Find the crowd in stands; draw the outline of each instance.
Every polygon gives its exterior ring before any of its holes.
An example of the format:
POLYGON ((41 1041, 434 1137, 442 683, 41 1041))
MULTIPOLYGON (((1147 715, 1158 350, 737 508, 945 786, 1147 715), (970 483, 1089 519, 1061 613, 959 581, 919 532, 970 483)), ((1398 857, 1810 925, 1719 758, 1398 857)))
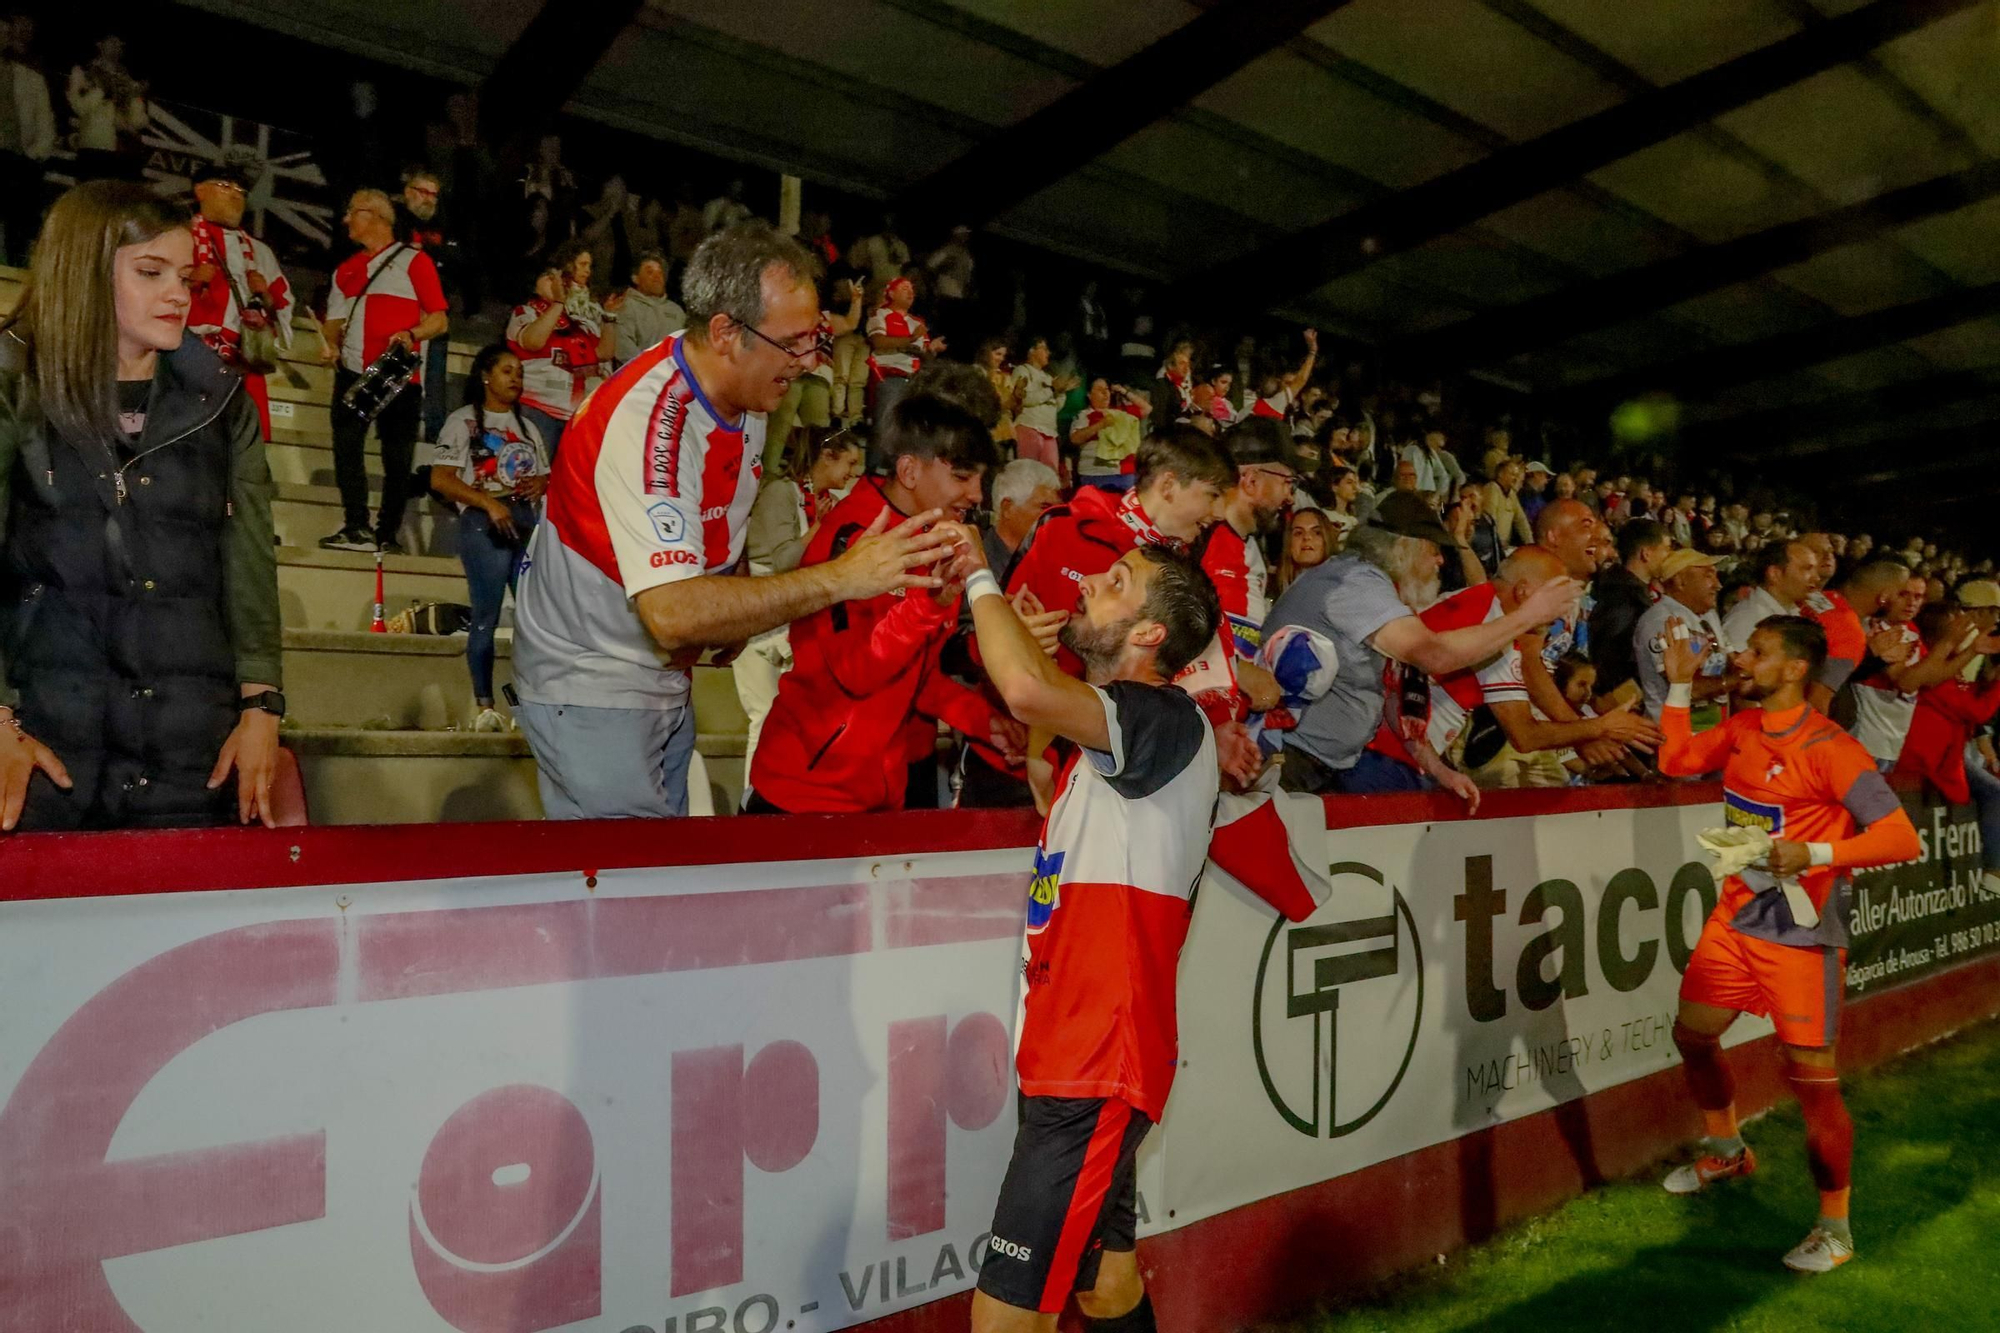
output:
MULTIPOLYGON (((1877 538, 1732 473, 1652 458, 1646 476, 1597 464, 1540 422, 1519 442, 1514 417, 1469 387, 1325 355, 1317 333, 1178 325, 1134 289, 1107 300, 1086 280, 1069 303, 993 302, 973 230, 907 241, 891 216, 846 228, 808 211, 790 236, 755 218, 741 179, 709 199, 643 197, 615 175, 587 197, 551 134, 510 186, 476 135, 476 108, 458 94, 414 163, 364 144, 320 306, 322 357, 334 367, 334 452, 344 520, 322 547, 397 555, 406 504, 429 492, 454 515, 470 597, 467 656, 478 731, 525 730, 550 816, 681 814, 694 735, 688 668, 731 665, 749 721, 748 809, 808 812, 1047 803, 1061 757, 1014 721, 983 677, 957 586, 936 574, 960 525, 976 523, 984 562, 1055 660, 1080 671, 1077 588, 1141 546, 1187 555, 1209 574, 1226 620, 1182 675, 1208 710, 1233 782, 1355 794, 1446 788, 1475 806, 1483 788, 1655 780, 1670 625, 1712 643, 1694 698, 1710 727, 1731 710, 1730 658, 1765 617, 1801 615, 1822 625, 1830 650, 1812 702, 1854 730, 1881 766, 1982 804, 2000 857, 2000 779, 1988 727, 2000 704, 2000 592, 1992 562, 1916 537, 1877 538), (504 711, 494 689, 495 635, 514 592, 516 701, 504 711), (493 332, 461 386, 446 374, 447 338, 484 325, 493 332), (386 475, 373 513, 363 450, 372 432, 386 475)), ((262 383, 317 278, 290 274, 243 222, 251 174, 229 160, 197 170, 187 224, 102 186, 69 216, 132 245, 185 231, 190 247, 181 317, 269 423, 262 383)), ((145 94, 111 38, 68 78, 79 168, 111 163, 145 94)), ((0 169, 20 176, 48 154, 30 22, 15 18, 0 36, 0 169)), ((20 608, 39 568, 15 480, 7 594, 16 629, 0 662, 0 698, 33 693, 20 608)), ((48 370, 49 290, 14 325, 10 394, 48 370)), ((0 755, 0 797, 17 811, 40 758, 22 744, 0 755)), ((133 800, 95 797, 52 824, 139 823, 133 800)), ((0 463, 21 477, 29 431, 17 414, 0 434, 0 463)), ((168 373, 122 354, 101 401, 135 402, 126 372, 168 373)), ((277 694, 264 637, 243 697, 277 694)), ((129 415, 110 453, 136 462, 146 414, 129 415)), ((269 543, 269 474, 243 501, 269 543)), ((187 793, 172 821, 235 813, 187 793)), ((0 750, 37 719, 0 707, 0 750)), ((36 256, 90 239, 57 235, 58 207, 36 256)), ((0 229, 15 251, 23 220, 10 211, 0 229)), ((223 633, 245 658, 240 615, 223 633)))

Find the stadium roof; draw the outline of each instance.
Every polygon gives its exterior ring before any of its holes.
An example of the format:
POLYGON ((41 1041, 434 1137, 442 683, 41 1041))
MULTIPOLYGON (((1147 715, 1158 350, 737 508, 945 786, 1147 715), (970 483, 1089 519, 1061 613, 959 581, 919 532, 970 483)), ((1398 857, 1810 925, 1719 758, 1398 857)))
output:
MULTIPOLYGON (((232 16, 462 80, 495 79, 502 90, 574 87, 568 110, 882 198, 936 222, 965 220, 1171 285, 1208 311, 1277 310, 1439 370, 1472 369, 1586 410, 1656 389, 1681 398, 1683 439, 1699 451, 1710 422, 1731 446, 1879 474, 1896 471, 1898 443, 1928 428, 1976 455, 2000 409, 2000 4, 1988 0, 1403 0, 606 0, 598 7, 503 0, 198 0, 232 16)), ((1977 485, 1953 494, 2000 495, 1999 459, 1977 485)))

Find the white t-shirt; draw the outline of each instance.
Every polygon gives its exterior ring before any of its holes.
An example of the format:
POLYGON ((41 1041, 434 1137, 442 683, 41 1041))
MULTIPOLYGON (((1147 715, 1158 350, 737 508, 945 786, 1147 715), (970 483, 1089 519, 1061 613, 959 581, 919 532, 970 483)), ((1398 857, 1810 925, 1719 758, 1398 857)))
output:
POLYGON ((1023 389, 1022 406, 1015 416, 1015 423, 1051 437, 1057 434, 1057 412, 1059 401, 1054 392, 1052 378, 1046 369, 1023 364, 1013 370, 1013 381, 1017 388, 1023 389))
POLYGON ((635 358, 592 396, 568 426, 552 471, 544 518, 532 538, 518 593, 514 664, 520 696, 533 702, 614 708, 675 708, 689 693, 688 660, 668 658, 641 621, 632 600, 646 590, 731 569, 742 557, 761 470, 766 424, 762 414, 747 414, 734 423, 720 419, 687 366, 678 334, 635 358))
POLYGON ((1727 648, 1731 654, 1744 651, 1748 648, 1750 636, 1761 621, 1772 616, 1797 614, 1797 609, 1784 604, 1763 588, 1756 588, 1733 607, 1723 621, 1727 648))
POLYGON ((517 412, 489 412, 468 405, 451 414, 444 423, 432 451, 431 465, 453 467, 463 482, 490 495, 509 497, 520 480, 548 472, 546 449, 536 425, 517 412), (481 418, 475 427, 475 415, 481 418))

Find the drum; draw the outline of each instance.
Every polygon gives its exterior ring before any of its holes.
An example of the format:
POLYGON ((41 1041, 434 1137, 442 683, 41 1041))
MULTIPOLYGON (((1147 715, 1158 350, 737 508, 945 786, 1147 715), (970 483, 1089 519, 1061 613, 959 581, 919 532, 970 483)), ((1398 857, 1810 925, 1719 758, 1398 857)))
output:
POLYGON ((410 383, 420 369, 421 359, 415 348, 394 343, 363 371, 360 377, 347 391, 342 400, 343 406, 365 421, 373 421, 410 383))

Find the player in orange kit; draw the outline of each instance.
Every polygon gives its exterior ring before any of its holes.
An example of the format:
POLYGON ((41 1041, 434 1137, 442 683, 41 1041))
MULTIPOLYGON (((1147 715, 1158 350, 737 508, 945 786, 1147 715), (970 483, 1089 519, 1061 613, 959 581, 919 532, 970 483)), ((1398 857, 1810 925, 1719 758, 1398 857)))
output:
POLYGON ((1787 1077, 1804 1111, 1809 1160, 1821 1200, 1818 1223, 1783 1261, 1797 1272, 1827 1272, 1854 1257, 1847 1202, 1854 1130, 1840 1094, 1835 1049, 1844 979, 1848 870, 1915 859, 1920 851, 1916 829, 1863 746, 1806 702, 1806 691, 1825 663, 1828 643, 1820 625, 1800 616, 1771 616, 1760 622, 1734 662, 1745 698, 1763 707, 1737 712, 1722 726, 1696 736, 1690 726, 1691 686, 1708 646, 1676 618, 1667 621, 1663 671, 1670 686, 1661 720, 1660 772, 1682 778, 1724 769, 1726 819, 1732 826, 1762 828, 1772 839, 1768 858, 1728 877, 1684 972, 1674 1036, 1691 1093, 1703 1113, 1710 1149, 1701 1159, 1669 1174, 1666 1189, 1688 1195, 1716 1182, 1753 1173, 1756 1161, 1738 1131, 1732 1080, 1719 1039, 1741 1011, 1771 1017, 1784 1048, 1787 1077))

